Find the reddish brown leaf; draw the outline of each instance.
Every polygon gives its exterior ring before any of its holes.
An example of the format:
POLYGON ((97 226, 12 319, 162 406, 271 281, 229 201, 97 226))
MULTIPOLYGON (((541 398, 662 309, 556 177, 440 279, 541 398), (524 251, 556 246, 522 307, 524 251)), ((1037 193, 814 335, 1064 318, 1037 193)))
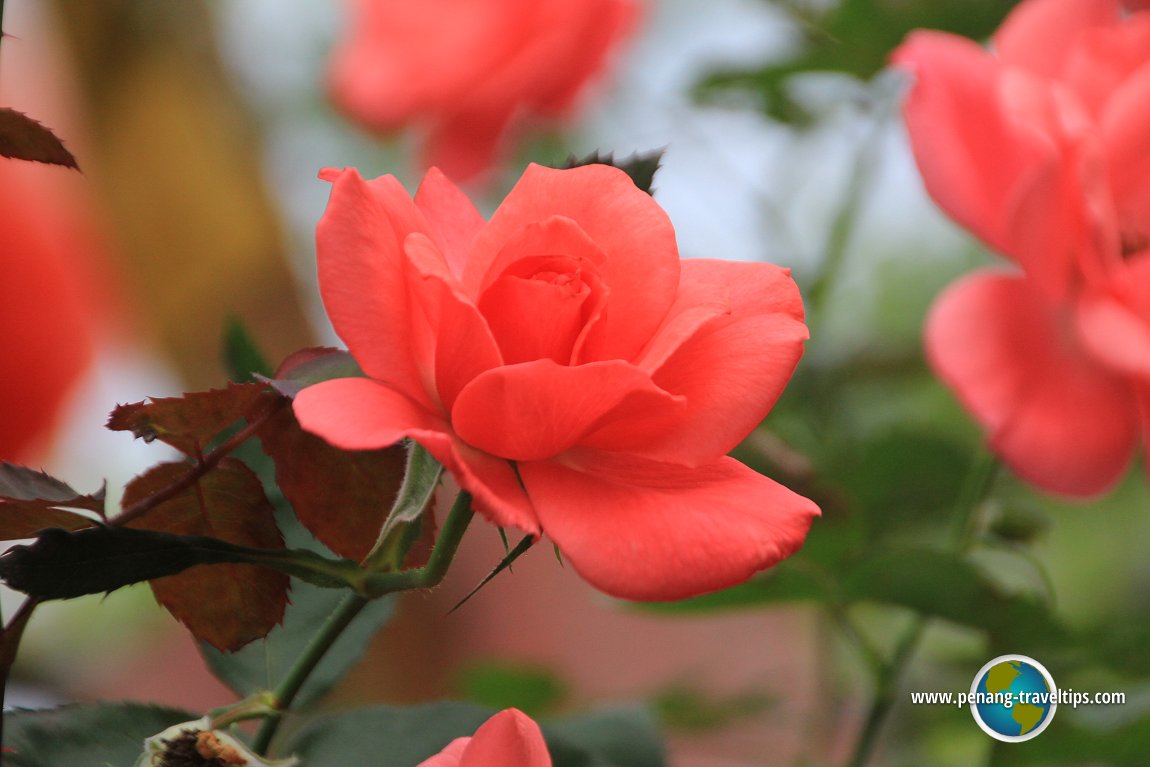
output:
POLYGON ((363 371, 349 352, 329 347, 310 347, 295 352, 287 357, 279 366, 270 384, 283 395, 293 397, 306 386, 336 378, 363 377, 363 371))
POLYGON ((39 530, 56 527, 73 531, 94 524, 91 518, 62 509, 57 507, 81 509, 103 513, 103 491, 83 496, 61 480, 39 471, 6 462, 0 462, 0 541, 32 537, 39 530))
POLYGON ((149 442, 158 439, 191 456, 200 456, 207 445, 238 420, 249 417, 265 403, 276 396, 264 384, 230 384, 228 388, 188 393, 180 397, 160 398, 119 406, 113 411, 107 424, 109 429, 130 431, 137 437, 149 442))
POLYGON ((61 141, 52 131, 35 120, 15 110, 8 108, 0 108, 0 156, 63 166, 79 170, 78 165, 73 155, 66 149, 61 141))
POLYGON ((93 525, 94 521, 88 517, 61 509, 53 508, 49 502, 34 500, 26 501, 6 499, 0 499, 0 540, 13 540, 33 537, 38 531, 50 528, 59 528, 67 530, 76 530, 93 525))
MULTIPOLYGON (((223 564, 197 567, 182 573, 152 581, 155 598, 198 638, 223 651, 233 651, 255 639, 261 638, 282 620, 290 580, 285 574, 257 566, 223 564)), ((242 463, 225 457, 217 468, 188 490, 172 498, 128 526, 184 535, 201 535, 255 548, 283 548, 283 541, 274 519, 274 512, 256 475, 242 463)), ((187 471, 186 463, 162 463, 129 483, 124 498, 125 507, 173 483, 187 471)))
POLYGON ((0 500, 43 501, 51 505, 82 509, 102 513, 104 508, 104 489, 92 494, 84 495, 77 492, 64 482, 43 472, 8 462, 0 462, 0 500))
POLYGON ((303 525, 337 555, 357 561, 363 560, 373 546, 397 494, 405 471, 406 451, 400 446, 368 451, 344 451, 331 446, 323 439, 302 430, 291 411, 286 409, 276 415, 259 433, 264 450, 275 462, 277 483, 303 525))

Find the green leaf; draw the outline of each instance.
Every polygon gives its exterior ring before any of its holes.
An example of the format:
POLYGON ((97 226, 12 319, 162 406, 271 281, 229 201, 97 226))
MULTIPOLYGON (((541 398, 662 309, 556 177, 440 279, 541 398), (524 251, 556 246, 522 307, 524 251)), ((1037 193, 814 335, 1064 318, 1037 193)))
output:
POLYGON ((0 108, 0 156, 15 159, 58 165, 79 170, 78 165, 74 157, 64 146, 60 139, 48 128, 24 114, 9 108, 0 108))
POLYGON ((1027 652, 1029 648, 1046 645, 1064 638, 1067 632, 1046 605, 1029 595, 1008 593, 966 558, 951 552, 912 548, 879 552, 861 562, 848 574, 842 585, 844 598, 850 601, 874 601, 908 608, 919 613, 989 632, 994 642, 1017 643, 1017 652, 1027 652))
POLYGON ((951 516, 971 469, 972 455, 969 448, 950 439, 923 432, 900 429, 878 435, 848 449, 836 462, 833 475, 854 508, 862 517, 866 537, 871 543, 916 537, 938 540, 951 533, 951 516))
POLYGON ((99 703, 70 705, 48 710, 36 711, 4 711, 5 765, 15 767, 132 767, 142 752, 144 739, 173 725, 197 718, 196 714, 169 708, 129 703, 112 704, 99 703))
POLYGON ((1023 744, 1012 744, 1010 748, 1001 748, 1001 759, 996 751, 994 762, 995 767, 1040 767, 1091 765, 1105 765, 1109 767, 1145 767, 1150 749, 1150 716, 1120 726, 1091 728, 1082 726, 1072 718, 1079 712, 1060 706, 1050 727, 1038 737, 1023 744))
POLYGON ((991 34, 1014 4, 1012 0, 853 0, 843 0, 825 7, 826 11, 802 12, 799 8, 816 6, 789 2, 804 37, 804 44, 799 52, 789 60, 753 69, 729 69, 713 73, 695 87, 701 97, 726 90, 748 91, 758 96, 766 112, 773 117, 798 125, 808 124, 813 116, 791 98, 786 87, 789 77, 806 72, 837 72, 868 80, 885 67, 890 53, 911 30, 918 28, 940 29, 980 40, 991 34))
POLYGON ((307 764, 347 767, 415 767, 421 762, 437 753, 456 738, 473 735, 476 729, 496 711, 471 704, 445 702, 407 708, 380 706, 357 709, 349 712, 311 718, 294 736, 284 754, 295 753, 307 764))
POLYGON ((435 490, 439 483, 443 468, 425 448, 414 442, 407 444, 406 466, 401 476, 402 482, 394 496, 394 502, 386 516, 378 537, 379 542, 365 564, 372 569, 399 569, 412 546, 419 539, 421 534, 427 534, 430 541, 434 522, 433 515, 426 513, 432 508, 435 490))
POLYGON ((540 723, 556 767, 663 767, 666 763, 666 755, 655 719, 643 706, 618 706, 597 710, 583 715, 540 723))
POLYGON ((472 702, 498 710, 509 708, 517 708, 534 718, 557 709, 568 696, 568 685, 553 672, 547 668, 497 661, 474 662, 460 670, 455 687, 460 696, 472 702))
POLYGON ((597 150, 581 158, 570 154, 563 168, 567 169, 596 164, 608 165, 624 171, 639 189, 652 195, 654 177, 659 168, 665 149, 658 149, 645 152, 636 152, 620 160, 614 160, 614 153, 597 150))
POLYGON ((755 691, 721 697, 691 687, 676 685, 659 692, 651 701, 659 718, 665 727, 686 731, 702 732, 728 726, 739 720, 766 711, 774 702, 772 697, 763 692, 755 691))
MULTIPOLYGON (((413 767, 441 750, 455 738, 471 736, 496 711, 470 704, 448 702, 406 708, 378 706, 312 719, 298 732, 288 751, 297 753, 305 764, 336 765, 343 767, 413 767)), ((620 708, 603 710, 572 718, 540 723, 555 767, 663 767, 665 758, 653 719, 643 708, 620 708)))
POLYGON ((238 317, 232 316, 226 322, 223 335, 223 360, 231 381, 238 383, 255 383, 258 376, 270 376, 273 372, 266 359, 243 323, 238 317))
MULTIPOLYGON (((282 624, 271 631, 264 639, 254 642, 235 652, 223 653, 205 643, 200 644, 201 652, 214 674, 241 697, 272 688, 279 683, 313 638, 317 629, 345 597, 346 592, 324 589, 308 584, 295 584, 282 624)), ((367 605, 344 632, 312 672, 296 699, 296 707, 304 706, 320 698, 342 679, 357 662, 375 633, 389 621, 394 612, 395 597, 383 597, 367 605)))

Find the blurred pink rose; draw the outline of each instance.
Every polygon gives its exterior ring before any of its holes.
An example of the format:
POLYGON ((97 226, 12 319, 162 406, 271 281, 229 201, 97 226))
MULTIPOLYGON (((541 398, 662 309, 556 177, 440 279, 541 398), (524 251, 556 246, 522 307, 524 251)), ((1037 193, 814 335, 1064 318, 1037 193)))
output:
POLYGON ((67 193, 52 197, 52 176, 69 172, 0 157, 0 287, 0 415, 0 460, 32 461, 47 444, 55 427, 61 405, 86 371, 93 353, 93 325, 99 314, 99 287, 86 277, 96 248, 91 234, 80 222, 84 217, 67 193), (37 173, 49 175, 48 183, 39 183, 37 173))
POLYGON ((552 762, 540 729, 534 721, 520 711, 512 708, 503 711, 493 716, 477 729, 474 736, 459 738, 453 741, 438 754, 420 763, 419 767, 551 767, 552 762))
POLYGON ((371 130, 384 133, 415 125, 424 135, 424 166, 436 165, 457 180, 469 179, 493 165, 514 129, 528 117, 560 118, 570 111, 581 91, 604 69, 611 50, 631 31, 639 9, 636 0, 471 0, 351 0, 346 36, 332 54, 329 82, 332 101, 353 120, 371 130))
POLYGON ((354 170, 329 173, 333 193, 317 234, 320 287, 331 322, 369 378, 331 380, 302 390, 294 403, 301 425, 345 449, 378 448, 410 436, 430 451, 474 497, 476 508, 497 524, 551 537, 581 576, 610 595, 641 600, 676 599, 733 585, 798 550, 818 509, 813 503, 726 456, 765 417, 789 379, 808 337, 799 293, 787 270, 768 264, 679 259, 674 230, 663 209, 618 169, 599 165, 562 171, 532 165, 488 222, 438 170, 429 171, 413 201, 392 176, 365 182, 354 170))
POLYGON ((988 51, 965 39, 939 32, 917 31, 894 53, 893 62, 914 72, 914 85, 905 104, 906 128, 928 191, 946 212, 1020 267, 1022 271, 981 270, 955 283, 938 298, 927 323, 924 340, 931 365, 988 432, 991 446, 1020 476, 1049 491, 1085 497, 1107 490, 1125 471, 1146 429, 1150 396, 1150 300, 1146 294, 1150 221, 1150 12, 1128 13, 1119 0, 1025 0, 1007 17, 988 51))

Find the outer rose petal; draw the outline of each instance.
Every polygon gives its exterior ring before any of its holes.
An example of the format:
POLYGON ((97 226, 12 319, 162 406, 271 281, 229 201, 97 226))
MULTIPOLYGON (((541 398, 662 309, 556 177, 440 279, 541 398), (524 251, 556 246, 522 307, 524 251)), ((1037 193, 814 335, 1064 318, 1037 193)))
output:
POLYGON ((1024 0, 1007 17, 993 39, 995 49, 1004 63, 1025 68, 1037 74, 1048 77, 1058 77, 1066 60, 1066 54, 1080 34, 1090 27, 1118 24, 1122 3, 1117 0, 1024 0))
POLYGON ((66 196, 57 199, 44 194, 17 172, 4 167, 0 181, 0 380, 0 460, 25 460, 45 443, 56 421, 59 408, 88 365, 92 352, 94 311, 91 286, 78 271, 85 260, 95 261, 91 238, 55 237, 61 227, 69 234, 76 234, 78 214, 66 196))
POLYGON ((425 383, 425 387, 433 389, 445 413, 450 411, 461 389, 482 372, 498 366, 502 363, 499 349, 486 322, 475 306, 463 293, 458 281, 450 274, 441 254, 429 238, 420 233, 412 233, 405 242, 405 252, 409 260, 411 275, 409 286, 412 307, 418 309, 412 322, 412 335, 408 342, 416 352, 418 359, 430 361, 434 381, 425 383))
POLYGON ((1118 479, 1131 459, 1138 437, 1137 408, 1131 388, 1076 346, 1069 320, 1051 309, 1024 278, 983 270, 954 283, 937 300, 927 320, 925 335, 927 355, 932 366, 989 434, 990 447, 1021 477, 1046 490, 1071 496, 1089 496, 1104 491, 1118 479))
POLYGON ((1146 129, 1150 114, 1150 47, 1146 53, 1146 64, 1111 95, 1101 122, 1111 187, 1119 219, 1119 225, 1131 246, 1150 247, 1150 185, 1146 181, 1150 176, 1150 131, 1146 129))
POLYGON ((517 709, 507 709, 495 715, 482 725, 472 737, 456 739, 437 755, 421 763, 418 767, 551 767, 552 762, 541 731, 535 722, 517 709))
POLYGON ((389 383, 422 405, 431 407, 422 372, 434 368, 431 360, 418 361, 412 352, 414 311, 409 296, 409 270, 402 242, 411 231, 426 231, 428 225, 400 183, 389 176, 366 182, 352 169, 324 174, 333 183, 331 199, 317 227, 317 256, 319 285, 327 313, 335 329, 367 375, 389 383))
POLYGON ((464 752, 471 740, 471 737, 461 737, 450 742, 442 751, 420 763, 417 767, 459 767, 464 752))
POLYGON ((728 457, 696 469, 596 451, 587 451, 574 458, 579 464, 563 465, 557 462, 520 463, 519 471, 544 528, 576 570, 591 584, 614 597, 644 601, 675 600, 732 586, 797 551, 819 511, 815 504, 728 457))
MULTIPOLYGON (((450 441, 451 427, 444 419, 383 383, 365 378, 348 378, 324 381, 300 390, 293 402, 293 409, 302 428, 323 438, 334 446, 344 450, 363 450, 383 448, 394 444, 406 437, 411 437, 422 443, 442 444, 450 441)), ((433 454, 438 451, 426 444, 433 454)))
POLYGON ((658 388, 648 374, 627 362, 616 360, 571 367, 560 365, 546 359, 493 369, 474 379, 461 393, 452 414, 453 425, 462 439, 481 450, 518 462, 547 459, 579 443, 581 438, 605 420, 617 420, 624 426, 634 422, 634 412, 682 411, 685 401, 658 388))
POLYGON ((457 279, 461 279, 472 241, 478 232, 485 226, 486 222, 469 198, 437 168, 431 167, 425 175, 418 189, 414 199, 417 208, 421 211, 431 227, 431 234, 437 246, 442 253, 451 272, 457 279))
POLYGON ((375 449, 391 445, 408 436, 423 446, 454 475, 460 486, 472 493, 478 509, 498 524, 515 526, 527 532, 538 532, 539 526, 528 500, 508 463, 469 447, 456 439, 449 424, 437 415, 383 384, 369 379, 334 379, 305 388, 294 398, 293 409, 302 427, 344 450, 375 449))
POLYGON ((1113 273, 1109 282, 1087 293, 1080 301, 1077 314, 1078 330, 1087 349, 1116 372, 1140 379, 1143 385, 1150 385, 1150 250, 1122 263, 1113 273))
POLYGON ((610 294, 607 311, 588 336, 580 361, 634 358, 655 332, 673 301, 679 280, 680 267, 673 225, 661 207, 647 194, 638 189, 625 173, 610 166, 594 165, 563 171, 531 165, 491 218, 489 224, 476 239, 463 281, 469 294, 475 295, 505 244, 523 228, 558 215, 572 219, 607 256, 600 275, 610 294))
POLYGON ((808 338, 799 291, 787 270, 768 264, 689 259, 684 261, 680 296, 687 298, 674 308, 640 362, 660 388, 685 399, 685 406, 674 410, 664 408, 646 420, 626 419, 606 424, 582 444, 609 450, 624 450, 654 459, 698 466, 730 451, 765 418, 785 387, 803 353, 803 342, 808 338), (727 311, 706 316, 719 290, 725 294, 727 311), (706 317, 702 325, 694 321, 706 317))
POLYGON ((1019 198, 1038 176, 1053 176, 1051 169, 1062 161, 1058 150, 1037 126, 1018 123, 1010 111, 1020 100, 1029 105, 1041 102, 1045 95, 1033 91, 1040 86, 1018 73, 1010 78, 1008 95, 1004 69, 984 50, 965 38, 937 32, 914 31, 892 56, 892 62, 911 69, 916 79, 903 108, 912 147, 925 185, 932 198, 961 225, 975 233, 997 251, 1016 258, 1020 256, 1010 234, 1019 198))

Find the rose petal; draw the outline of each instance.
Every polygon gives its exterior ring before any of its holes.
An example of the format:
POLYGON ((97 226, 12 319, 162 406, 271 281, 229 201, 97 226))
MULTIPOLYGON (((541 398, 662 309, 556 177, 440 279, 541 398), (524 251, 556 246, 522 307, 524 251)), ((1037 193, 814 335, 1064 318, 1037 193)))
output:
POLYGON ((366 450, 386 447, 410 436, 421 442, 425 440, 440 444, 445 440, 450 441, 451 427, 445 420, 401 393, 380 382, 364 378, 350 378, 325 381, 305 388, 299 392, 293 401, 293 409, 302 428, 321 437, 334 446, 346 450, 366 450))
MULTIPOLYGON (((1150 185, 1146 181, 1150 176, 1150 133, 1147 129, 1150 115, 1150 46, 1144 56, 1147 63, 1110 95, 1101 124, 1107 156, 1107 168, 1121 228, 1130 249, 1150 248, 1150 185)), ((1146 27, 1150 31, 1150 15, 1146 15, 1146 27)))
POLYGON ((698 466, 730 451, 762 422, 782 392, 803 353, 808 331, 804 324, 801 296, 788 271, 770 264, 724 262, 700 259, 684 260, 680 299, 640 362, 660 388, 685 399, 685 407, 657 410, 646 417, 607 422, 581 442, 585 445, 610 450, 633 452, 654 459, 698 466), (720 290, 725 296, 726 312, 717 311, 716 298, 720 290))
POLYGON ((468 744, 459 763, 461 767, 551 767, 552 763, 539 725, 517 709, 507 709, 495 715, 479 728, 468 744))
POLYGON ((464 293, 457 279, 451 274, 440 251, 428 237, 420 233, 412 233, 405 242, 405 252, 409 260, 413 278, 409 282, 414 316, 409 342, 420 360, 430 360, 434 374, 434 384, 430 386, 436 393, 444 412, 450 412, 461 389, 482 372, 503 364, 500 352, 485 319, 464 293))
POLYGON ((427 0, 417 3, 379 2, 375 0, 353 0, 349 14, 349 34, 333 52, 329 74, 329 88, 333 102, 350 116, 376 131, 391 131, 418 116, 426 116, 457 105, 484 72, 495 66, 509 44, 506 20, 486 3, 427 0), (444 23, 445 14, 451 14, 451 23, 444 23))
POLYGON ((925 335, 927 356, 934 369, 988 433, 990 446, 1016 473, 1044 490, 1071 496, 1088 496, 1103 492, 1119 478, 1130 462, 1138 437, 1136 404, 1130 387, 1103 368, 1074 343, 1069 319, 1047 305, 1035 287, 1019 276, 981 270, 953 284, 936 301, 927 320, 925 335))
POLYGON ((648 195, 637 188, 626 174, 613 167, 594 165, 561 171, 532 164, 492 217, 487 227, 476 238, 463 281, 470 295, 477 293, 505 245, 525 227, 558 215, 573 219, 606 257, 600 276, 610 295, 607 310, 586 341, 580 362, 610 359, 630 359, 640 352, 662 321, 676 294, 680 268, 673 227, 663 209, 648 195))
POLYGON ((649 375, 629 363, 616 360, 571 367, 559 365, 549 359, 493 369, 479 376, 460 393, 452 413, 452 422, 461 439, 480 450, 512 460, 543 460, 567 450, 602 423, 617 419, 630 424, 662 409, 682 410, 683 398, 670 395, 653 384, 649 375))
POLYGON ((450 742, 442 751, 420 763, 417 767, 460 767, 463 754, 472 739, 471 737, 460 737, 450 742))
POLYGON ((1113 25, 1118 22, 1122 9, 1119 0, 1027 0, 1018 4, 1005 20, 993 38, 994 48, 1003 62, 1013 66, 1018 66, 1045 77, 1059 77, 1067 58, 1067 54, 1083 31, 1093 26, 1113 25))
POLYGON ((1086 294, 1079 303, 1077 317, 1079 334, 1086 348, 1115 371, 1141 380, 1144 384, 1150 384, 1150 252, 1122 263, 1113 273, 1108 284, 1100 285, 1086 294))
POLYGON ((369 376, 387 382, 423 406, 433 406, 425 386, 423 370, 431 371, 431 360, 420 363, 412 353, 413 318, 403 241, 411 231, 426 231, 427 225, 405 189, 391 175, 367 182, 353 168, 324 174, 333 184, 330 202, 317 227, 317 255, 319 286, 329 318, 357 362, 369 376))
POLYGON ((520 463, 520 474, 546 531, 578 573, 598 589, 620 598, 646 601, 679 599, 732 586, 797 551, 819 509, 812 502, 727 457, 695 469, 595 451, 585 451, 578 456, 578 464, 565 465, 555 462, 520 463))
POLYGON ((437 168, 433 167, 426 173, 414 198, 415 203, 430 225, 432 237, 445 259, 451 272, 457 279, 461 279, 473 239, 487 223, 468 197, 437 168))
POLYGON ((1130 308, 1111 296, 1097 294, 1083 299, 1078 314, 1079 331, 1087 348, 1102 361, 1118 372, 1141 378, 1146 383, 1150 383, 1150 319, 1137 316, 1130 308))
POLYGON ((961 225, 970 230, 999 252, 1018 259, 1019 250, 1011 235, 1019 202, 1039 178, 1058 178, 1062 156, 1043 126, 1013 119, 1022 102, 1032 114, 1040 111, 1048 96, 1038 82, 1017 72, 1008 79, 1004 70, 986 51, 965 38, 937 32, 913 32, 892 56, 893 63, 911 69, 916 79, 903 108, 911 144, 925 185, 932 198, 961 225))
POLYGON ((302 427, 344 450, 372 449, 389 446, 408 436, 419 443, 454 476, 459 485, 474 496, 476 508, 497 524, 514 527, 537 534, 539 526, 530 503, 509 463, 465 445, 454 436, 450 425, 437 415, 383 384, 367 379, 334 379, 305 388, 294 398, 293 409, 302 427))
POLYGON ((480 289, 479 306, 491 327, 507 364, 549 358, 562 364, 573 363, 591 329, 602 317, 607 291, 602 285, 598 270, 605 260, 603 252, 589 239, 576 222, 563 216, 553 216, 542 221, 525 226, 506 243, 491 266, 480 289))

